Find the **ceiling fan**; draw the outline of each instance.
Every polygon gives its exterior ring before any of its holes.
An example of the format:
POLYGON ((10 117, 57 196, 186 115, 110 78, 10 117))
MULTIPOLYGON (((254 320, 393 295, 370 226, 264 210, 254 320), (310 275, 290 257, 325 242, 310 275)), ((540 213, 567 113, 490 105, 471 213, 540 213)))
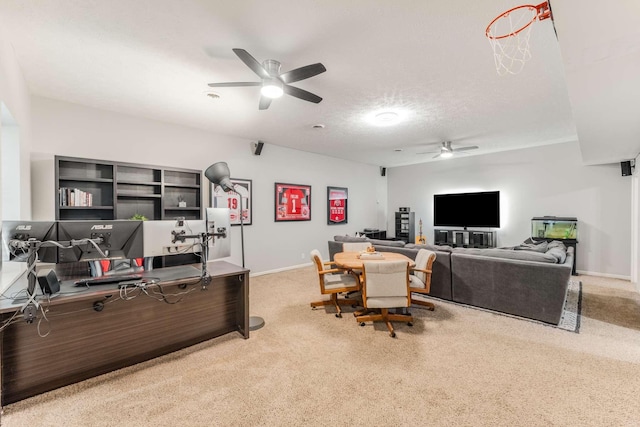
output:
POLYGON ((280 69, 281 65, 279 61, 268 59, 260 63, 244 49, 233 48, 233 51, 249 68, 261 78, 261 82, 239 82, 217 83, 210 83, 209 87, 230 87, 253 86, 261 86, 261 96, 259 104, 259 110, 265 110, 270 106, 272 99, 280 97, 285 93, 303 100, 315 103, 321 102, 322 98, 310 92, 290 85, 292 83, 306 79, 327 71, 323 64, 317 63, 298 68, 287 72, 281 73, 280 69))
POLYGON ((451 145, 451 141, 443 141, 441 145, 440 149, 436 151, 431 151, 416 153, 418 154, 422 154, 437 153, 433 158, 443 157, 444 158, 452 157, 455 154, 466 154, 465 151, 467 151, 480 148, 477 146, 469 146, 454 148, 451 145))

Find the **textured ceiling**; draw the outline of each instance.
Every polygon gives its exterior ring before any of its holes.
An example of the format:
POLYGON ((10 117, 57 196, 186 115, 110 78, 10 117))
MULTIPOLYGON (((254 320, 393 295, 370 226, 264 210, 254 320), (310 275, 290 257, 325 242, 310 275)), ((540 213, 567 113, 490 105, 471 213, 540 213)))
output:
POLYGON ((3 35, 10 39, 30 90, 36 95, 208 130, 214 132, 387 167, 430 161, 434 154, 417 154, 434 148, 432 144, 451 139, 454 146, 479 145, 476 154, 575 140, 577 136, 560 50, 551 19, 534 24, 531 39, 532 58, 519 75, 499 76, 495 71, 491 49, 484 35, 485 27, 498 13, 522 2, 495 0, 444 0, 391 2, 387 0, 210 1, 184 0, 35 1, 1 0, 0 19, 3 35), (231 48, 244 48, 258 60, 279 59, 284 71, 321 61, 328 72, 294 84, 325 99, 318 105, 287 96, 273 101, 269 110, 258 111, 259 87, 215 88, 221 98, 215 101, 205 95, 210 82, 258 81, 258 77, 234 55, 231 48), (403 119, 394 127, 376 127, 367 120, 381 110, 397 110, 403 119), (321 122, 325 129, 311 128, 321 122))

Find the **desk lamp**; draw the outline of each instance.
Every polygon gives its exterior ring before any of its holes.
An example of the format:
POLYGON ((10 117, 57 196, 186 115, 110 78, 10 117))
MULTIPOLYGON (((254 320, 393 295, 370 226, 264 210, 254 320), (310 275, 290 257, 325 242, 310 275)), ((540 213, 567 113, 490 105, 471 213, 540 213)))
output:
MULTIPOLYGON (((226 162, 217 162, 207 168, 204 173, 206 178, 215 185, 220 185, 224 192, 235 191, 235 186, 230 179, 230 171, 226 162)), ((243 198, 240 194, 240 214, 241 236, 242 267, 245 268, 244 245, 243 220, 243 198)), ((260 329, 265 323, 263 318, 255 316, 250 316, 249 323, 249 330, 255 330, 260 329)))

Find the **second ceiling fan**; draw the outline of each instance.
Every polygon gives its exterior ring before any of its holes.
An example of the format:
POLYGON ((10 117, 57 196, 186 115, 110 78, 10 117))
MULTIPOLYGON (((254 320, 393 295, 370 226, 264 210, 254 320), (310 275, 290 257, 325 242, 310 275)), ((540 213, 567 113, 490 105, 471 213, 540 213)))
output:
POLYGON ((440 149, 436 151, 430 151, 418 153, 416 154, 421 154, 438 153, 432 158, 437 158, 441 157, 446 158, 451 157, 455 154, 459 153, 462 154, 466 154, 463 152, 467 151, 480 148, 477 146, 469 146, 453 148, 450 141, 443 141, 441 145, 440 149))
POLYGON ((268 59, 260 63, 244 49, 233 48, 233 51, 249 68, 261 78, 261 82, 242 82, 210 83, 209 87, 231 87, 254 86, 261 86, 261 96, 259 104, 259 110, 265 110, 270 106, 272 99, 280 97, 284 93, 309 102, 318 103, 322 101, 322 98, 310 92, 290 85, 292 83, 306 79, 327 71, 323 64, 317 63, 298 68, 287 72, 281 73, 281 65, 279 61, 268 59))

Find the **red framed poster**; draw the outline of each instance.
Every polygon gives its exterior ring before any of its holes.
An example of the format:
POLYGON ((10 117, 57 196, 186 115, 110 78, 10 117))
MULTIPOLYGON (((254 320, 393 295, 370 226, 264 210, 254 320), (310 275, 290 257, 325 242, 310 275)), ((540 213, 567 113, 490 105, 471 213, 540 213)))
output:
POLYGON ((341 187, 335 187, 327 186, 327 225, 346 224, 348 219, 347 215, 348 189, 341 187))
POLYGON ((281 183, 275 183, 275 222, 288 221, 311 221, 311 185, 304 185, 281 183))
POLYGON ((244 179, 237 179, 231 178, 230 180, 234 186, 235 191, 225 192, 220 185, 212 185, 210 182, 210 206, 214 207, 230 209, 230 225, 240 225, 240 196, 242 200, 243 225, 252 225, 252 180, 244 179))

